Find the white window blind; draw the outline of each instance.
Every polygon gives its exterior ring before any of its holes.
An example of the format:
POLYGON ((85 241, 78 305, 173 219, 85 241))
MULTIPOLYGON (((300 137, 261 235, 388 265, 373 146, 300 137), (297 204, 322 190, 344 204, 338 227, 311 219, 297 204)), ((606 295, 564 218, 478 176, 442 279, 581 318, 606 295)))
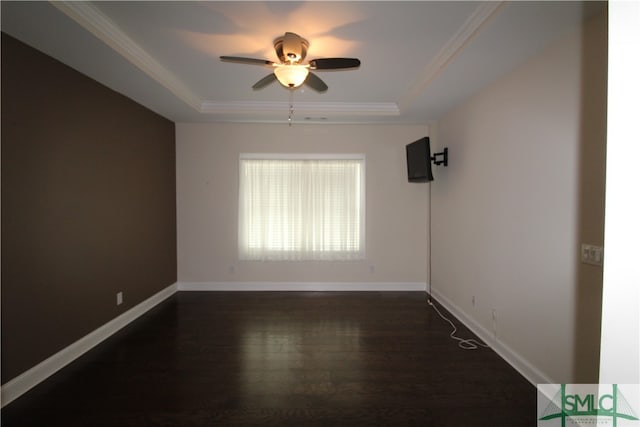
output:
POLYGON ((364 259, 364 234, 365 204, 364 155, 339 156, 314 156, 310 158, 295 158, 291 156, 255 155, 241 155, 240 162, 239 199, 239 257, 244 260, 345 260, 364 259))

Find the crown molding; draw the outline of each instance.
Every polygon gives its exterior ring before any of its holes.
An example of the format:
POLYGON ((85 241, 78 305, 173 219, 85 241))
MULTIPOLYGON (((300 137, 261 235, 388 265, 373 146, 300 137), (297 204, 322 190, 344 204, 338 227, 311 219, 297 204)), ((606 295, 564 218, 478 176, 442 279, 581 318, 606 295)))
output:
POLYGON ((95 6, 87 2, 75 1, 49 1, 52 5, 91 33, 176 96, 195 110, 199 111, 203 101, 196 95, 177 77, 158 62, 95 6))
POLYGON ((401 97, 398 103, 400 111, 403 111, 410 107, 415 101, 445 69, 464 49, 497 14, 506 6, 507 2, 503 1, 497 2, 482 2, 453 36, 446 42, 442 48, 422 71, 419 76, 409 88, 406 94, 401 97))
MULTIPOLYGON (((51 4, 72 19, 142 71, 176 96, 196 111, 205 114, 239 115, 243 113, 264 114, 287 112, 291 106, 288 102, 277 102, 239 101, 223 102, 203 100, 195 94, 176 76, 157 61, 93 4, 87 2, 65 1, 52 1, 51 4)), ((357 116, 398 116, 400 112, 397 103, 353 103, 295 102, 294 107, 296 113, 310 115, 329 115, 338 116, 342 115, 357 116)))
MULTIPOLYGON (((378 116, 397 116, 401 113, 397 104, 392 102, 386 103, 349 103, 327 102, 296 102, 292 105, 296 114, 330 115, 369 116, 373 115, 378 116)), ((248 101, 220 102, 214 101, 203 101, 200 112, 214 114, 231 114, 248 113, 263 114, 287 112, 291 105, 287 102, 270 102, 248 101)))
MULTIPOLYGON (((52 5, 95 36, 194 110, 203 114, 237 116, 248 113, 266 116, 273 113, 287 112, 291 105, 287 102, 232 101, 222 102, 211 100, 204 100, 193 92, 183 81, 157 61, 130 37, 96 6, 89 2, 75 1, 51 1, 52 5)), ((294 107, 295 113, 309 116, 360 117, 368 116, 381 117, 389 117, 400 116, 401 111, 406 111, 415 101, 476 36, 487 23, 502 10, 506 2, 482 2, 454 35, 424 69, 398 102, 363 103, 313 102, 295 102, 294 107)))

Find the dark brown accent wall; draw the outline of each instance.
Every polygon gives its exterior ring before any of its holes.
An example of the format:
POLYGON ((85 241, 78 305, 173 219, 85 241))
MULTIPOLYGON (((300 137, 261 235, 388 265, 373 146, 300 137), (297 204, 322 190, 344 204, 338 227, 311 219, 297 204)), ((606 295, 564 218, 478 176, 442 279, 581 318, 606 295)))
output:
POLYGON ((176 282, 175 127, 174 123, 3 33, 1 50, 1 145, 1 235, 2 383, 9 381, 135 305, 176 282), (116 306, 117 291, 124 292, 124 304, 116 306))

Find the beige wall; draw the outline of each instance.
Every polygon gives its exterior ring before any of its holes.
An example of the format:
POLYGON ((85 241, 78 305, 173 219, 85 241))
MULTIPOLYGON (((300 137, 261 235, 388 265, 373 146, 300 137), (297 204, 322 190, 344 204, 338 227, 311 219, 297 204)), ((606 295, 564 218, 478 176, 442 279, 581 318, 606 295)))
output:
POLYGON ((495 346, 535 382, 597 382, 602 281, 602 268, 579 263, 580 242, 603 245, 604 160, 606 120, 606 18, 603 14, 551 46, 539 55, 479 93, 442 119, 431 130, 437 146, 449 146, 450 165, 433 187, 432 282, 435 291, 465 318, 494 341, 495 346))
POLYGON ((317 282, 338 283, 349 282, 424 283, 426 279, 426 249, 427 185, 407 183, 405 145, 427 134, 425 126, 296 125, 290 127, 284 124, 177 124, 178 282, 317 282), (262 262, 238 261, 237 237, 238 187, 238 157, 240 152, 277 153, 364 153, 366 157, 366 233, 367 255, 365 261, 341 262, 262 262))

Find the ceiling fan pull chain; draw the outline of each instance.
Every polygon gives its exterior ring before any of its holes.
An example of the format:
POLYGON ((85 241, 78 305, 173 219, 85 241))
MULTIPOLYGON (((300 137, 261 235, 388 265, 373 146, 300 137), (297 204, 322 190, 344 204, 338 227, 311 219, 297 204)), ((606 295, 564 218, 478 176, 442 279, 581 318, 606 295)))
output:
POLYGON ((294 90, 290 88, 289 93, 289 110, 288 123, 290 128, 292 125, 292 120, 294 112, 293 105, 293 94, 294 90))

